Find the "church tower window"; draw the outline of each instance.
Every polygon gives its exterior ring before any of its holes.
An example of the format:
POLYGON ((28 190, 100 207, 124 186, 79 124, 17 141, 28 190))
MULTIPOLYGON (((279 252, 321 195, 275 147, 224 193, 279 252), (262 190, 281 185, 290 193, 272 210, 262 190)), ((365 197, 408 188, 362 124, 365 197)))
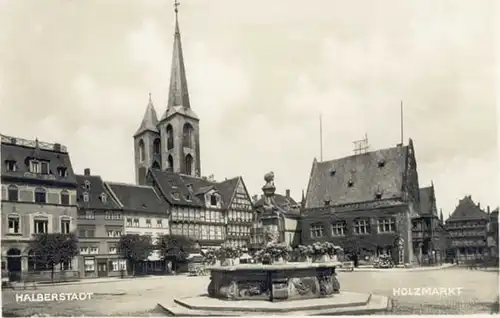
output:
POLYGON ((153 150, 155 155, 156 155, 160 154, 161 150, 161 143, 160 138, 156 138, 153 143, 153 150))
POLYGON ((144 162, 145 158, 145 148, 144 141, 141 139, 139 142, 138 147, 139 145, 139 160, 140 162, 144 162))
POLYGON ((183 147, 188 148, 193 148, 193 128, 189 123, 185 123, 183 127, 183 147))
POLYGON ((174 163, 173 158, 170 154, 168 157, 167 164, 167 168, 168 170, 173 172, 174 167, 174 163))
POLYGON ((192 174, 192 170, 193 158, 190 154, 188 154, 185 159, 185 172, 187 175, 191 175, 192 174))
POLYGON ((169 124, 166 129, 167 137, 167 150, 170 150, 174 148, 174 142, 173 129, 171 125, 169 124))

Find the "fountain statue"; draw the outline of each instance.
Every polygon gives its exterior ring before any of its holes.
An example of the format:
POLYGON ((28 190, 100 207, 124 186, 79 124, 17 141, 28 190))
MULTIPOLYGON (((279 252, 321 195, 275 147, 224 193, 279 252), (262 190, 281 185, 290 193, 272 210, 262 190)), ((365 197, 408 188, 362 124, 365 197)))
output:
MULTIPOLYGON (((340 285, 337 279, 335 269, 341 264, 336 261, 318 263, 242 264, 231 266, 214 266, 209 268, 211 275, 207 290, 208 294, 204 295, 174 300, 175 304, 166 307, 159 304, 169 316, 218 316, 267 315, 294 315, 369 314, 386 311, 391 303, 387 297, 367 294, 340 292, 340 285), (284 306, 279 302, 288 302, 284 306)), ((284 212, 275 204, 275 195, 274 172, 265 173, 264 179, 267 183, 263 186, 264 200, 262 219, 267 248, 276 243, 282 243, 279 230, 280 224, 284 224, 284 212)))

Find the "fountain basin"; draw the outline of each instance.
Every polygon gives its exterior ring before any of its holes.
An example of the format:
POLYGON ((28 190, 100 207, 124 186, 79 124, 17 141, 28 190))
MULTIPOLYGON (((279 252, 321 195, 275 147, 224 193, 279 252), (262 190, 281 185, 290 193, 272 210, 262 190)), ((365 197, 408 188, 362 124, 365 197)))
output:
POLYGON ((340 285, 336 277, 335 268, 341 264, 338 262, 327 262, 323 263, 295 263, 264 265, 260 264, 242 264, 234 266, 221 266, 211 267, 211 280, 207 289, 209 294, 177 299, 172 302, 159 303, 166 316, 208 316, 307 315, 361 315, 383 313, 391 310, 392 302, 388 297, 377 295, 340 291, 340 285))
POLYGON ((340 291, 340 285, 336 277, 335 268, 341 264, 338 262, 327 262, 323 263, 291 263, 264 265, 260 264, 244 264, 233 266, 221 266, 211 267, 211 280, 207 289, 209 297, 231 301, 244 300, 273 301, 271 302, 328 297, 340 291))

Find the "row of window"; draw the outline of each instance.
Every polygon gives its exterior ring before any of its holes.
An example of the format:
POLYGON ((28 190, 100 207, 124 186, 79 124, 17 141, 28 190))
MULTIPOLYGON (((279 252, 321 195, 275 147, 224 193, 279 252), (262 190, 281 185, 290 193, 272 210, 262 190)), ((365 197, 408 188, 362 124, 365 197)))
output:
POLYGON ((486 242, 484 240, 480 239, 481 240, 452 240, 452 246, 481 246, 486 245, 486 242))
POLYGON ((486 231, 451 231, 450 230, 449 235, 453 237, 468 236, 484 236, 486 235, 486 231))
POLYGON ((229 211, 227 215, 228 215, 228 221, 232 221, 232 220, 236 221, 240 221, 251 222, 253 219, 253 213, 249 212, 237 211, 229 211))
MULTIPOLYGON (((50 164, 48 161, 34 160, 30 160, 28 166, 29 172, 37 174, 42 174, 46 175, 53 174, 50 168, 50 164)), ((5 165, 6 171, 11 172, 15 172, 19 170, 16 160, 6 160, 5 165)), ((67 177, 67 167, 57 167, 56 172, 59 177, 67 177)))
POLYGON ((181 210, 176 210, 172 211, 172 220, 176 221, 177 220, 195 221, 195 220, 203 222, 224 223, 224 216, 222 212, 218 211, 208 211, 192 209, 183 209, 181 210))
POLYGON ((214 239, 217 240, 221 240, 225 238, 225 228, 222 226, 212 225, 190 224, 173 224, 171 227, 171 233, 174 235, 179 235, 206 240, 214 239))
POLYGON ((227 228, 228 234, 235 235, 249 235, 250 233, 251 228, 250 227, 242 226, 229 225, 227 228))
MULTIPOLYGON (((123 218, 123 213, 119 211, 106 211, 105 214, 105 219, 108 220, 122 220, 123 218)), ((78 215, 78 219, 82 219, 93 220, 95 219, 95 211, 89 210, 87 210, 83 213, 79 213, 78 215)))
MULTIPOLYGON (((48 226, 49 222, 48 218, 44 217, 40 217, 36 216, 33 221, 33 233, 36 234, 49 233, 49 229, 48 226)), ((21 219, 19 215, 15 214, 10 214, 8 217, 8 234, 22 234, 21 227, 21 219)), ((71 221, 69 217, 62 217, 60 221, 60 232, 64 234, 69 234, 71 227, 71 221)))
POLYGON ((480 227, 484 227, 485 225, 484 223, 474 222, 453 222, 455 223, 450 223, 446 224, 446 228, 450 229, 453 228, 469 228, 480 227))
MULTIPOLYGON (((126 226, 129 227, 141 227, 140 224, 139 219, 137 218, 127 218, 126 221, 126 226)), ((167 228, 168 226, 168 224, 164 223, 162 219, 157 219, 155 223, 154 223, 156 228, 167 228)), ((153 226, 152 220, 150 219, 146 219, 145 222, 145 226, 142 226, 148 228, 152 228, 153 226)))
MULTIPOLYGON (((119 271, 126 270, 127 265, 126 260, 110 260, 109 263, 109 269, 107 270, 117 272, 119 271)), ((95 272, 96 268, 96 262, 95 258, 91 257, 85 257, 84 260, 84 269, 86 273, 91 272, 95 272)))
POLYGON ((248 243, 247 241, 243 240, 227 240, 225 244, 229 246, 236 247, 246 247, 248 243))
MULTIPOLYGON (((34 203, 47 203, 47 191, 43 188, 35 188, 34 191, 34 203)), ((8 200, 16 202, 20 201, 19 194, 19 188, 15 185, 10 185, 7 190, 8 196, 8 200)), ((59 194, 59 204, 64 205, 69 205, 70 203, 69 192, 66 190, 62 190, 59 194)), ((27 192, 30 190, 23 190, 27 192)))
MULTIPOLYGON (((182 146, 185 148, 193 148, 194 142, 194 129, 189 123, 185 123, 183 129, 183 133, 182 146)), ((167 150, 174 149, 174 140, 173 129, 171 125, 168 125, 166 129, 167 137, 167 150)), ((145 153, 145 142, 141 139, 138 144, 139 150, 139 159, 142 163, 146 158, 145 153)), ((161 142, 160 138, 156 138, 153 142, 153 153, 156 155, 160 154, 161 150, 161 142)))
MULTIPOLYGON (((396 231, 396 226, 394 218, 386 218, 377 220, 377 227, 378 233, 390 233, 396 231)), ((353 222, 353 234, 362 235, 370 234, 371 232, 370 224, 369 220, 362 219, 358 219, 353 222)), ((347 225, 345 221, 341 221, 331 224, 331 236, 345 236, 347 233, 347 225)), ((318 238, 326 236, 326 233, 324 224, 319 222, 311 224, 310 229, 310 238, 318 238)))

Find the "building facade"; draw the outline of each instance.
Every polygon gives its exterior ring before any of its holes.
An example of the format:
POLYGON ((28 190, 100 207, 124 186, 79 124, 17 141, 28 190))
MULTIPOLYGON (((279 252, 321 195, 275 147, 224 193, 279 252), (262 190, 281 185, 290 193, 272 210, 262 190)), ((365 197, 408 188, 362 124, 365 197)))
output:
POLYGON ((450 246, 453 253, 453 257, 460 262, 472 260, 478 260, 483 258, 487 252, 487 226, 489 219, 489 214, 481 209, 480 204, 476 204, 470 195, 461 199, 453 212, 447 220, 445 226, 449 235, 450 246))
MULTIPOLYGON (((160 196, 153 187, 120 183, 108 182, 104 185, 123 212, 123 218, 120 222, 124 229, 124 234, 136 234, 150 236, 152 245, 156 244, 161 236, 170 234, 168 204, 160 196)), ((140 263, 137 269, 135 269, 136 273, 152 273, 163 272, 165 269, 165 265, 159 251, 153 249, 147 259, 140 263)), ((127 270, 131 270, 130 265, 127 270)))
POLYGON ((447 232, 444 226, 442 211, 438 218, 435 190, 433 183, 430 187, 420 188, 420 208, 419 215, 412 219, 413 250, 415 251, 417 262, 421 265, 426 265, 439 264, 445 261, 447 245, 447 232))
POLYGON ((78 218, 77 223, 77 233, 79 240, 79 244, 80 254, 79 258, 80 264, 80 277, 90 278, 97 277, 119 276, 122 269, 125 269, 125 262, 117 251, 117 244, 121 236, 124 232, 123 213, 120 207, 108 190, 105 186, 101 177, 97 175, 91 175, 91 170, 86 168, 83 175, 76 175, 77 185, 78 218))
POLYGON ((253 213, 251 201, 242 178, 238 177, 219 182, 202 178, 194 177, 176 173, 151 169, 147 177, 148 183, 152 185, 169 205, 169 210, 172 235, 187 236, 190 240, 198 242, 201 248, 217 247, 223 244, 242 247, 246 246, 250 238, 250 232, 253 222, 253 213))
POLYGON ((302 244, 310 244, 316 241, 330 241, 345 248, 346 253, 359 260, 368 261, 375 256, 385 253, 390 255, 397 264, 414 263, 414 255, 411 231, 411 219, 417 215, 420 208, 418 175, 413 143, 410 138, 408 146, 399 145, 392 148, 363 153, 331 161, 319 162, 315 159, 313 163, 301 219, 302 237, 302 244))
MULTIPOLYGON (((34 258, 29 248, 29 243, 35 234, 44 233, 70 233, 76 231, 76 221, 77 211, 76 192, 77 184, 68 152, 65 146, 32 140, 1 135, 1 174, 2 259, 14 280, 27 272, 42 272, 48 268, 38 268, 34 258)), ((78 269, 78 261, 76 258, 70 263, 55 267, 57 271, 62 270, 72 271, 78 269)))

